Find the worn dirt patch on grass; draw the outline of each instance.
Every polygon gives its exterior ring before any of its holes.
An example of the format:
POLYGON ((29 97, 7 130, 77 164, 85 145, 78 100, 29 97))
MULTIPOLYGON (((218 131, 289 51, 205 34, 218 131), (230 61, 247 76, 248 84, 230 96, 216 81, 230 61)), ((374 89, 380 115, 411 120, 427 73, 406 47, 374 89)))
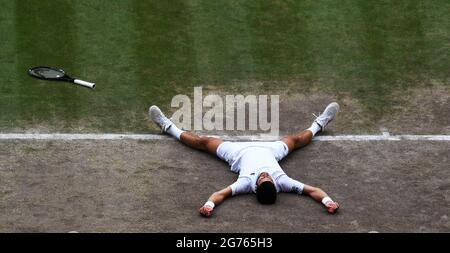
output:
POLYGON ((232 198, 217 208, 212 219, 204 219, 198 215, 197 211, 211 193, 229 185, 237 178, 222 161, 209 155, 189 148, 175 141, 2 141, 0 147, 0 232, 66 232, 75 230, 81 232, 366 232, 374 230, 381 232, 447 232, 450 228, 448 217, 450 200, 448 157, 450 147, 448 142, 314 142, 308 146, 289 155, 281 164, 287 174, 307 184, 319 186, 341 203, 341 212, 334 216, 328 215, 322 206, 306 197, 300 197, 293 194, 281 194, 274 206, 263 206, 258 204, 254 196, 248 195, 232 198), (269 218, 272 222, 269 227, 266 222, 269 218))

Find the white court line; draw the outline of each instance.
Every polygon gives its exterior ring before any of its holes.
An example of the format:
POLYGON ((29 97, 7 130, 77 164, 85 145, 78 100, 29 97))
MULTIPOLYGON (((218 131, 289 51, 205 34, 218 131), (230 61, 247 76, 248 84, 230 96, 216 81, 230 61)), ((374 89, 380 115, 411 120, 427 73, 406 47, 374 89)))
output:
MULTIPOLYGON (((0 140, 175 140, 167 135, 157 134, 71 134, 55 133, 51 134, 29 133, 0 133, 0 140)), ((450 135, 388 135, 384 134, 382 135, 348 135, 326 136, 318 136, 314 137, 313 141, 391 141, 401 141, 405 140, 414 141, 450 141, 450 135)), ((225 140, 232 141, 271 141, 281 139, 277 136, 263 135, 232 136, 226 135, 209 135, 215 137, 219 137, 225 140)))

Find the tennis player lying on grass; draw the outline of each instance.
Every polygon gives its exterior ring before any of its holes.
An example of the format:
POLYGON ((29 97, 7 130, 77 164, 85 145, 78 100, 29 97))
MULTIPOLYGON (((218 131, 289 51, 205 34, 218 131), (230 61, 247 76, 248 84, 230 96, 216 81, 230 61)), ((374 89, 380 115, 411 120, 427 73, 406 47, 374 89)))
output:
POLYGON ((300 194, 305 194, 322 203, 330 214, 334 214, 339 209, 339 204, 331 199, 322 189, 304 184, 287 176, 278 163, 282 159, 294 150, 305 146, 310 143, 315 134, 323 131, 325 127, 337 114, 340 106, 335 102, 328 105, 323 113, 312 123, 311 127, 294 135, 286 136, 279 141, 269 142, 232 142, 224 141, 219 138, 200 136, 181 130, 163 114, 157 106, 151 106, 149 109, 149 114, 153 121, 159 125, 164 132, 171 135, 190 147, 211 153, 226 161, 231 167, 231 171, 239 174, 237 181, 225 188, 212 194, 204 205, 199 210, 200 214, 206 217, 211 217, 214 207, 222 203, 226 198, 240 194, 255 193, 258 201, 262 204, 271 204, 275 203, 277 196, 277 192, 288 192, 300 194))

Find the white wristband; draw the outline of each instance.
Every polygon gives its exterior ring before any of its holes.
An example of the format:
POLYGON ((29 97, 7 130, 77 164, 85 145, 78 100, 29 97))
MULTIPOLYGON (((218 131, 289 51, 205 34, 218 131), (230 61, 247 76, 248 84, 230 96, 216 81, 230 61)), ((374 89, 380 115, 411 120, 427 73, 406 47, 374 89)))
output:
POLYGON ((329 197, 327 196, 322 199, 322 203, 325 205, 329 202, 331 201, 332 202, 334 201, 329 197))
POLYGON ((208 201, 203 205, 206 206, 207 206, 211 208, 212 209, 214 209, 215 205, 212 201, 208 201))

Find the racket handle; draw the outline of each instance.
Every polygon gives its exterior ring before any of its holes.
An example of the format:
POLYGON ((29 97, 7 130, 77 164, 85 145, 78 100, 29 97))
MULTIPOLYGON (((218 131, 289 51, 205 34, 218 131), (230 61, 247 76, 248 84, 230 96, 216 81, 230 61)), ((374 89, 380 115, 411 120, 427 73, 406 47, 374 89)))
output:
POLYGON ((94 89, 95 87, 95 83, 92 83, 77 79, 75 79, 74 82, 75 83, 89 88, 94 89))

